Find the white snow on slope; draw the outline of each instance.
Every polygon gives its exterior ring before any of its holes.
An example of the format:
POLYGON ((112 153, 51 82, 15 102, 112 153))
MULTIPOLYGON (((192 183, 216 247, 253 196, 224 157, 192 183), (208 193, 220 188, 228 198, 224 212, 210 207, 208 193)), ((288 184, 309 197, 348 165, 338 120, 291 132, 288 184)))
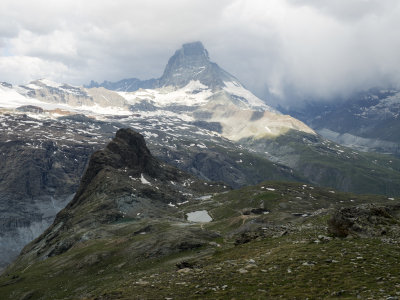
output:
POLYGON ((157 89, 141 89, 135 92, 118 92, 118 94, 126 99, 130 104, 134 104, 140 102, 144 100, 148 100, 153 101, 156 106, 163 107, 172 105, 193 106, 198 106, 206 103, 210 100, 207 99, 213 94, 211 90, 206 86, 202 84, 198 81, 192 81, 184 87, 179 89, 173 90, 169 87, 157 89))
POLYGON ((64 85, 47 79, 41 79, 39 80, 38 81, 47 86, 55 88, 58 88, 64 85))
MULTIPOLYGON (((209 102, 209 98, 213 95, 213 91, 196 79, 196 81, 191 80, 185 87, 179 89, 173 90, 172 87, 168 87, 156 89, 140 89, 134 92, 118 92, 118 94, 126 99, 131 104, 135 104, 145 100, 151 101, 155 105, 159 107, 164 107, 172 105, 195 106, 200 106, 209 102)), ((224 82, 225 86, 224 91, 230 94, 244 99, 244 102, 251 108, 259 108, 272 112, 279 113, 253 94, 238 83, 234 82, 224 82)))
POLYGON ((36 99, 29 98, 22 95, 17 92, 13 89, 8 88, 6 87, 0 86, 0 107, 7 108, 16 108, 23 105, 40 105, 42 102, 36 99))
MULTIPOLYGON (((15 109, 21 106, 30 105, 38 106, 46 110, 50 110, 59 109, 69 111, 76 113, 82 113, 100 115, 129 115, 132 113, 130 111, 124 108, 116 107, 103 107, 97 104, 90 106, 89 105, 73 106, 63 103, 51 103, 42 101, 28 96, 23 94, 19 93, 19 91, 23 92, 25 90, 20 87, 11 88, 0 86, 0 108, 15 109)), ((35 89, 43 88, 33 84, 27 86, 35 89)), ((52 83, 54 87, 57 83, 52 83)), ((47 79, 45 82, 48 83, 47 79)))
POLYGON ((25 86, 31 89, 38 90, 40 90, 44 88, 42 87, 32 83, 30 83, 26 85, 25 86))
POLYGON ((151 185, 151 183, 147 180, 146 179, 142 173, 141 175, 141 179, 140 177, 141 181, 142 184, 151 185))
POLYGON ((253 94, 248 90, 246 89, 240 84, 236 82, 230 81, 232 82, 224 82, 225 85, 224 90, 230 94, 240 97, 245 98, 250 106, 251 107, 257 108, 258 107, 271 112, 280 113, 271 107, 267 105, 260 99, 253 94))

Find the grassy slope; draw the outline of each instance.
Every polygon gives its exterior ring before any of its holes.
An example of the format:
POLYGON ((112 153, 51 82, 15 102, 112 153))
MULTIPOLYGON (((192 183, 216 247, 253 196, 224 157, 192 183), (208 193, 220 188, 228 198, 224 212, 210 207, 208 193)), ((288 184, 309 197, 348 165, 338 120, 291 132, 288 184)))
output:
POLYGON ((271 154, 282 157, 283 161, 289 161, 289 165, 303 177, 314 184, 330 187, 344 191, 349 191, 357 193, 371 193, 389 195, 400 195, 400 159, 392 156, 374 153, 366 153, 357 151, 347 148, 326 140, 306 134, 300 135, 295 132, 290 132, 271 141, 253 141, 253 146, 271 152, 271 154))
POLYGON ((182 207, 175 215, 199 209, 207 209, 215 220, 209 224, 199 224, 162 220, 124 221, 97 229, 109 232, 100 239, 82 242, 63 254, 32 264, 23 260, 8 269, 0 279, 0 293, 3 299, 160 299, 168 298, 179 299, 195 298, 202 299, 234 299, 297 298, 334 298, 353 299, 358 295, 363 298, 382 298, 396 295, 400 290, 400 283, 398 259, 400 249, 397 244, 386 243, 379 238, 317 240, 319 235, 326 235, 326 222, 330 213, 330 207, 347 206, 362 203, 385 203, 394 201, 381 196, 365 196, 346 194, 299 184, 289 183, 268 182, 256 186, 217 195, 210 199, 182 207), (181 234, 190 229, 220 232, 220 237, 210 238, 211 244, 166 254, 140 250, 150 243, 168 243, 168 237, 181 234), (234 246, 242 232, 254 233, 254 240, 234 246), (244 214, 248 209, 263 207, 271 212, 262 215, 244 214), (175 263, 186 261, 191 267, 179 271, 175 263), (147 234, 136 233, 149 224, 153 229, 147 234), (297 213, 309 214, 303 217, 297 213))

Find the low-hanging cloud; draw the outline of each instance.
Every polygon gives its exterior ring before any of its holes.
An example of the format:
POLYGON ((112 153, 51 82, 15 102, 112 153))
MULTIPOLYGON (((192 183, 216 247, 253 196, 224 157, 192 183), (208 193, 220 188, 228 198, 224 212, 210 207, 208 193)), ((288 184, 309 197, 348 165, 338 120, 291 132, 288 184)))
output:
POLYGON ((308 97, 324 99, 376 86, 398 86, 400 82, 400 37, 396 30, 400 24, 400 3, 396 0, 222 0, 218 1, 204 0, 155 0, 139 1, 133 0, 82 1, 78 0, 38 1, 17 1, 3 0, 0 4, 0 81, 7 81, 18 84, 44 77, 79 85, 91 81, 116 80, 132 77, 144 79, 160 76, 168 59, 182 43, 201 40, 209 51, 212 59, 238 78, 250 89, 260 96, 268 95, 283 102, 308 97))

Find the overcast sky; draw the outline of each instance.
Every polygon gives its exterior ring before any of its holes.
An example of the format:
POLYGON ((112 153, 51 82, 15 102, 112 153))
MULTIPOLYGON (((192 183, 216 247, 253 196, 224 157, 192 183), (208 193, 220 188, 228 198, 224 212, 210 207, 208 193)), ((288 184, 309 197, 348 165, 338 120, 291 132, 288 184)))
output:
POLYGON ((79 85, 87 83, 92 79, 98 81, 109 80, 113 81, 133 77, 144 79, 161 76, 168 59, 182 43, 200 40, 208 50, 212 60, 241 80, 246 86, 258 95, 270 94, 287 97, 289 90, 296 95, 324 98, 374 86, 391 84, 398 86, 400 82, 400 0, 132 0, 41 0, 0 0, 0 80, 19 84, 42 78, 79 85))

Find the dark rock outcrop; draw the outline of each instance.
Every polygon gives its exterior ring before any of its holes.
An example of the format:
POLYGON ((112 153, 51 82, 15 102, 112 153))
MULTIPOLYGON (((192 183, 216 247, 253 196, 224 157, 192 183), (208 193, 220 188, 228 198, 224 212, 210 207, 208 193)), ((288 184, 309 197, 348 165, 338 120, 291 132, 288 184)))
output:
POLYGON ((13 87, 12 84, 5 82, 0 82, 0 86, 2 86, 8 88, 12 88, 13 87))
POLYGON ((42 113, 44 112, 43 108, 37 106, 31 105, 23 105, 25 106, 21 106, 16 109, 17 111, 26 112, 38 113, 42 113))
POLYGON ((362 237, 376 237, 387 235, 389 231, 395 231, 397 236, 400 232, 399 221, 400 205, 394 205, 380 206, 369 204, 358 206, 338 209, 331 217, 328 221, 328 232, 332 235, 338 237, 345 237, 349 236, 362 237))
POLYGON ((126 92, 135 91, 141 88, 146 89, 156 88, 158 81, 157 79, 142 80, 135 78, 130 78, 128 79, 124 79, 116 82, 104 81, 103 83, 99 83, 92 80, 89 85, 84 86, 87 88, 94 88, 103 87, 110 90, 122 91, 126 92))
POLYGON ((102 170, 128 168, 130 176, 138 177, 143 173, 147 174, 153 177, 160 176, 161 174, 159 162, 151 155, 142 135, 130 129, 121 129, 116 133, 116 137, 107 145, 105 149, 95 152, 92 156, 85 174, 82 179, 81 184, 71 205, 75 205, 79 200, 84 192, 90 184, 102 170))

